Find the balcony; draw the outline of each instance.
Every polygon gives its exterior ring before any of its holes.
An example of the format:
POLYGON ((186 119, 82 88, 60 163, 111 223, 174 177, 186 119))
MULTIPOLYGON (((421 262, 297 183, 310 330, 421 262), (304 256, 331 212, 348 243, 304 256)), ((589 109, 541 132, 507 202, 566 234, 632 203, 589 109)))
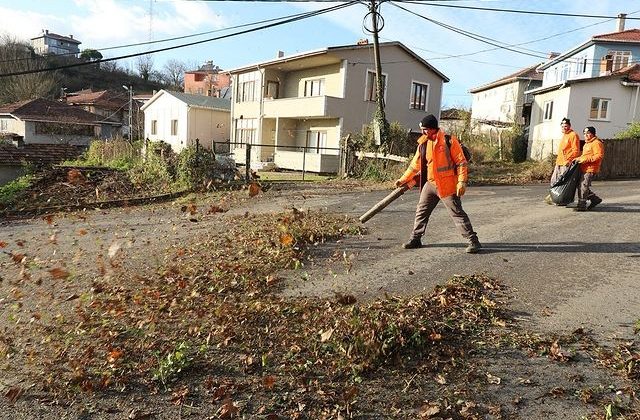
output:
POLYGON ((276 99, 264 99, 263 113, 265 118, 296 118, 319 117, 336 117, 343 114, 343 109, 344 99, 330 96, 316 96, 312 97, 303 97, 276 99))

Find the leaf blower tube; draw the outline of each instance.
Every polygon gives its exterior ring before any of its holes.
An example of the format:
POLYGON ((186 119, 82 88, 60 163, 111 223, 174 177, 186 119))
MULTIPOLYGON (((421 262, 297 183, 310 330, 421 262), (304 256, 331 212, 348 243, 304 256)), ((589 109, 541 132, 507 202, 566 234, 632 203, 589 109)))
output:
POLYGON ((366 222, 382 210, 388 205, 406 192, 409 188, 405 185, 404 185, 397 188, 376 204, 369 210, 358 218, 362 223, 366 222))

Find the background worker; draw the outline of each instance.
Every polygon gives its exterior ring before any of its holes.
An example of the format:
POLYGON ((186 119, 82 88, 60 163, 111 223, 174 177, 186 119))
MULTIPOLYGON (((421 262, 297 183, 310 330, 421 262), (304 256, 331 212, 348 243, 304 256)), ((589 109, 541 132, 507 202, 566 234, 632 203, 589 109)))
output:
MULTIPOLYGON (((563 134, 558 149, 555 167, 550 180, 550 184, 552 187, 566 171, 575 158, 580 157, 580 141, 579 137, 571 127, 571 122, 569 118, 563 118, 561 124, 561 129, 563 134)), ((545 200, 548 204, 553 204, 550 195, 546 195, 545 200)))
POLYGON ((450 136, 450 147, 448 146, 444 131, 438 128, 438 122, 435 116, 430 114, 423 118, 420 123, 422 135, 417 141, 418 145, 416 152, 408 168, 400 179, 395 182, 396 187, 405 185, 410 188, 417 184, 420 188, 420 197, 417 205, 413 230, 409 242, 402 245, 406 249, 413 249, 422 247, 421 238, 425 233, 429 217, 440 200, 444 203, 462 236, 469 242, 465 252, 476 253, 481 249, 481 245, 473 229, 468 216, 462 208, 461 197, 465 194, 468 175, 467 162, 459 142, 454 136, 450 136))
POLYGON ((585 143, 581 154, 576 160, 580 165, 581 176, 578 188, 578 202, 575 211, 584 211, 592 209, 603 201, 603 200, 590 190, 592 180, 595 174, 599 172, 602 160, 604 156, 604 147, 602 141, 596 137, 596 128, 589 126, 584 129, 585 143), (586 204, 588 199, 589 205, 586 204))

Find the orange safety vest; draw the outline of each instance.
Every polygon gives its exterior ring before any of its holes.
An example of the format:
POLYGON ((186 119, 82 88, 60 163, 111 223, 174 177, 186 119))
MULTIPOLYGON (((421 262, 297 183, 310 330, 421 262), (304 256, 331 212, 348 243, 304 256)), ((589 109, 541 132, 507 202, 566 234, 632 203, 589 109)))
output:
POLYGON ((586 141, 582 153, 581 157, 583 161, 580 165, 581 172, 586 173, 599 173, 601 164, 604 154, 604 147, 602 142, 598 137, 593 137, 590 141, 586 141))
POLYGON ((580 155, 580 141, 578 135, 572 130, 564 134, 560 142, 556 162, 556 166, 564 166, 572 162, 576 158, 580 155))
POLYGON ((440 198, 456 194, 456 187, 458 182, 466 182, 468 178, 468 171, 467 162, 459 142, 455 136, 451 136, 451 148, 447 147, 444 130, 438 130, 436 140, 430 141, 426 135, 422 135, 417 141, 418 145, 416 152, 407 169, 399 181, 411 188, 419 183, 421 189, 427 181, 435 186, 440 198), (426 176, 425 180, 424 167, 426 162, 426 176))

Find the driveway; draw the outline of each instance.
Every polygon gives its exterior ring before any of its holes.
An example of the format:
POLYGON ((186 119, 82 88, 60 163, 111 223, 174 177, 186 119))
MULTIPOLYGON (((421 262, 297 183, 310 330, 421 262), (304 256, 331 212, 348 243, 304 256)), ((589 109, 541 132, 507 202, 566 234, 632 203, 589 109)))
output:
MULTIPOLYGON (((337 246, 320 246, 321 250, 342 260, 342 270, 321 262, 307 264, 304 270, 290 277, 289 294, 329 295, 335 292, 350 293, 365 299, 384 293, 397 294, 414 294, 432 287, 457 274, 485 273, 500 280, 511 289, 513 299, 510 306, 535 328, 546 330, 563 330, 584 327, 603 334, 610 339, 632 333, 631 323, 639 319, 640 295, 640 180, 595 182, 592 189, 605 199, 594 211, 579 213, 570 208, 546 205, 542 200, 547 188, 543 185, 521 186, 471 187, 464 198, 463 204, 484 247, 480 254, 472 255, 464 253, 465 244, 443 205, 439 205, 432 216, 423 243, 427 246, 417 250, 403 250, 400 245, 408 239, 418 197, 416 191, 410 191, 366 223, 369 234, 344 240, 337 246)), ((324 208, 358 217, 389 192, 378 191, 327 196, 289 198, 288 206, 324 208)))

